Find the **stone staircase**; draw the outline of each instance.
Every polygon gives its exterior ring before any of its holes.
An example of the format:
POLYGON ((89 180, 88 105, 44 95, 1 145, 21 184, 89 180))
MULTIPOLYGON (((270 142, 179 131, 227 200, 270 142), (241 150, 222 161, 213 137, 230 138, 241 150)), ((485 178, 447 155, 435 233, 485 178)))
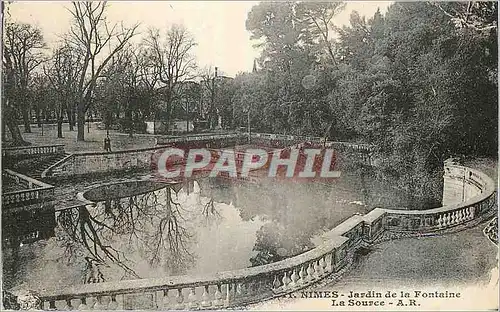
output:
POLYGON ((70 154, 64 153, 59 153, 57 154, 53 154, 39 157, 28 162, 20 162, 15 165, 13 169, 18 172, 26 175, 38 180, 42 180, 41 174, 48 168, 69 155, 70 154))
POLYGON ((42 160, 42 161, 37 168, 34 168, 32 175, 32 177, 38 180, 42 180, 41 174, 48 168, 61 160, 69 155, 69 154, 64 153, 66 154, 56 154, 46 159, 42 160))

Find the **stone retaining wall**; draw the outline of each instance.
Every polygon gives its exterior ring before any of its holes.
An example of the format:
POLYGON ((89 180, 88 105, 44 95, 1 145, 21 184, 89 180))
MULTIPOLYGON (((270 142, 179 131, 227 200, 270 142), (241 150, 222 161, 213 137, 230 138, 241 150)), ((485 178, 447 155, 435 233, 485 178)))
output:
MULTIPOLYGON (((159 146, 148 148, 110 152, 96 152, 74 153, 48 168, 42 175, 43 178, 50 177, 68 177, 88 174, 91 173, 100 173, 125 170, 148 170, 152 168, 153 162, 153 157, 161 154, 165 149, 170 147, 189 148, 217 148, 239 144, 248 143, 248 136, 244 134, 220 134, 216 135, 207 135, 189 136, 167 139, 158 141, 159 146)), ((287 136, 281 135, 259 134, 252 134, 252 141, 257 144, 262 144, 278 148, 297 144, 307 139, 309 142, 318 143, 322 143, 319 138, 287 136)), ((328 146, 333 148, 343 156, 338 159, 344 159, 357 158, 366 163, 370 163, 369 152, 374 147, 364 144, 358 144, 339 142, 325 142, 328 146), (361 155, 356 157, 352 155, 361 155)))

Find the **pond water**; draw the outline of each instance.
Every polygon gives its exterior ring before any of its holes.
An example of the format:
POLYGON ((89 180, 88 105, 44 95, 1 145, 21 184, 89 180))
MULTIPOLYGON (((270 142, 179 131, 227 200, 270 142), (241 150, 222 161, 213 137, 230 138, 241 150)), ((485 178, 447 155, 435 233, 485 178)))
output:
POLYGON ((103 186, 101 182, 86 188, 85 196, 96 203, 95 205, 57 212, 56 237, 4 251, 4 288, 9 289, 60 289, 68 285, 128 279, 161 277, 185 274, 197 275, 243 268, 269 263, 299 254, 312 248, 319 242, 318 237, 354 214, 358 213, 365 214, 375 207, 397 202, 397 193, 392 185, 382 185, 370 179, 347 174, 330 184, 263 181, 259 184, 232 182, 215 178, 205 178, 190 182, 172 185, 153 182, 140 182, 132 187, 126 183, 103 186))

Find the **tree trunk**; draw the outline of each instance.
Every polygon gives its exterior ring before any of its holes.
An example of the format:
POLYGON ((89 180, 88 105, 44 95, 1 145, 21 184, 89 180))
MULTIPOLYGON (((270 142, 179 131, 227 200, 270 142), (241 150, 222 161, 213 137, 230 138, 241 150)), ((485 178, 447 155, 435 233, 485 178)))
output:
POLYGON ((74 131, 74 127, 76 126, 76 114, 74 106, 72 106, 71 109, 71 120, 70 131, 74 131))
POLYGON ((126 123, 128 127, 128 131, 129 137, 133 138, 133 133, 134 131, 133 126, 133 122, 132 103, 131 102, 130 99, 126 108, 125 115, 126 123))
POLYGON ((41 119, 40 108, 37 104, 36 109, 36 113, 37 125, 40 129, 41 125, 41 119))
POLYGON ((77 109, 77 141, 83 141, 85 140, 84 136, 85 130, 85 108, 84 110, 85 105, 83 103, 79 103, 77 109))
POLYGON ((68 120, 69 127, 69 131, 74 131, 73 119, 74 121, 72 114, 71 109, 67 108, 66 111, 67 116, 68 120))
POLYGON ((57 138, 63 138, 63 133, 62 129, 63 121, 62 115, 61 117, 59 117, 57 124, 57 138))
POLYGON ((31 133, 30 121, 29 116, 29 112, 26 106, 24 105, 23 104, 24 108, 22 114, 23 115, 24 131, 26 133, 31 133))
POLYGON ((63 134, 62 127, 63 123, 64 109, 61 107, 56 115, 57 119, 57 138, 63 138, 63 134))
POLYGON ((12 143, 15 146, 20 146, 29 145, 29 143, 24 140, 22 136, 21 132, 17 124, 17 120, 16 115, 10 108, 7 108, 7 104, 4 111, 4 122, 11 133, 12 143))

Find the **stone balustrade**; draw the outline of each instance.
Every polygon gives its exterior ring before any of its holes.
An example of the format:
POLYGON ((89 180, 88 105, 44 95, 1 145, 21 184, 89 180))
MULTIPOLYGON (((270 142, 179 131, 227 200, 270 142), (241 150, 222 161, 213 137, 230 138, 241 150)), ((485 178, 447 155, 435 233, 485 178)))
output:
POLYGON ((36 155, 59 154, 65 154, 64 144, 55 144, 53 145, 36 145, 17 147, 12 147, 2 148, 2 157, 13 157, 26 156, 36 155))
POLYGON ((325 277, 333 274, 337 275, 348 267, 353 254, 361 245, 374 242, 386 233, 403 233, 416 236, 434 235, 445 230, 452 231, 460 226, 469 226, 495 213, 496 191, 494 182, 483 173, 465 167, 445 164, 445 175, 463 179, 471 185, 481 183, 475 196, 459 204, 426 210, 413 211, 382 209, 378 208, 363 216, 355 215, 345 221, 323 236, 324 242, 308 252, 274 263, 255 267, 200 276, 179 276, 151 279, 143 279, 72 286, 58 291, 39 291, 43 309, 110 309, 213 309, 235 307, 280 296, 298 290, 315 283, 325 277))
POLYGON ((8 169, 4 169, 1 174, 27 189, 5 193, 2 194, 2 206, 5 208, 27 205, 54 197, 54 188, 53 186, 8 169))
POLYGON ((243 136, 239 133, 225 133, 223 134, 210 134, 190 135, 177 137, 169 138, 162 139, 158 141, 158 144, 163 144, 176 143, 184 142, 207 141, 225 139, 240 138, 243 136))
MULTIPOLYGON (((245 142, 249 135, 242 133, 231 133, 227 134, 194 135, 179 137, 160 139, 156 147, 108 152, 84 152, 71 154, 46 169, 42 174, 42 178, 59 177, 69 177, 77 175, 84 175, 90 173, 104 173, 113 171, 132 170, 143 170, 152 169, 153 159, 160 154, 171 145, 176 145, 182 148, 187 144, 192 143, 196 145, 205 146, 214 142, 222 143, 220 142, 232 143, 245 142)), ((253 133, 250 137, 258 143, 267 143, 278 146, 294 145, 307 140, 314 143, 322 143, 321 138, 294 136, 286 135, 253 133)), ((326 142, 328 146, 332 147, 336 150, 353 152, 368 158, 364 161, 371 163, 369 156, 374 147, 366 144, 358 144, 343 142, 326 142)))

